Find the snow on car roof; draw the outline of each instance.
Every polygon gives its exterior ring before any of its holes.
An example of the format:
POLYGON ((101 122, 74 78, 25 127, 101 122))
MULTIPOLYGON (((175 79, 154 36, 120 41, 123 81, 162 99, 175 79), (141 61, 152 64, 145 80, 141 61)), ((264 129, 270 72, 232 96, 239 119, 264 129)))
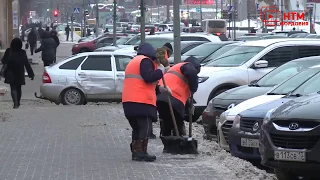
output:
POLYGON ((246 46, 257 46, 266 47, 276 43, 286 42, 290 41, 291 42, 300 42, 304 41, 313 42, 311 41, 316 42, 320 42, 316 39, 314 39, 310 40, 312 39, 300 38, 279 38, 277 39, 267 39, 252 41, 245 42, 243 45, 246 46))

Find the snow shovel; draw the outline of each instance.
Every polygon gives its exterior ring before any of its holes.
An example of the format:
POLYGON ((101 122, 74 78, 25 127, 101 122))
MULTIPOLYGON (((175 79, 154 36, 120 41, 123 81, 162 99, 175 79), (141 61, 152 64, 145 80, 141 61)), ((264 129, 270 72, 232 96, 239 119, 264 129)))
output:
POLYGON ((197 140, 195 140, 192 136, 192 119, 194 112, 193 99, 193 95, 191 95, 189 106, 189 136, 184 138, 183 145, 183 154, 198 154, 197 147, 198 149, 198 144, 197 140))

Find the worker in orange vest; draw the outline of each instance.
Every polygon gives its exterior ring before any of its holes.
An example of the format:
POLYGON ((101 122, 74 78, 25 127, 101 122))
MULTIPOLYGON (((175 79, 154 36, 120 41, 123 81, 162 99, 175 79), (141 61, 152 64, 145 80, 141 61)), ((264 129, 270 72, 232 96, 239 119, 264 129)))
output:
MULTIPOLYGON (((164 76, 164 79, 168 88, 172 92, 170 97, 176 120, 178 128, 179 134, 182 135, 184 134, 184 122, 185 106, 191 94, 196 92, 198 88, 198 74, 200 71, 201 65, 195 57, 189 57, 183 62, 177 64, 171 67, 164 76)), ((157 106, 159 114, 159 118, 162 119, 161 132, 163 136, 168 136, 175 135, 173 130, 174 128, 171 115, 169 109, 168 98, 168 94, 160 93, 157 97, 157 106)), ((158 85, 163 86, 163 82, 161 80, 158 85)))
POLYGON ((158 86, 158 82, 163 76, 165 69, 156 59, 156 52, 152 45, 146 43, 139 46, 137 50, 137 55, 128 64, 125 70, 125 76, 122 95, 122 98, 124 113, 132 128, 132 142, 130 146, 132 153, 132 160, 139 161, 156 161, 156 156, 147 154, 148 137, 152 128, 152 122, 157 119, 156 94, 156 90, 162 93, 171 92, 163 87, 158 86))

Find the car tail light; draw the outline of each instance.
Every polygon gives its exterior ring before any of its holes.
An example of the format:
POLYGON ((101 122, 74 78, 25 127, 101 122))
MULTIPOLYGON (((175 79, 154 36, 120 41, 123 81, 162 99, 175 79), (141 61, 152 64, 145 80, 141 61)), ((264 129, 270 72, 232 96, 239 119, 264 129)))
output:
POLYGON ((217 36, 220 36, 222 34, 220 33, 216 33, 217 36))
POLYGON ((45 83, 52 83, 51 80, 51 79, 47 72, 44 72, 43 74, 43 78, 42 82, 45 83))

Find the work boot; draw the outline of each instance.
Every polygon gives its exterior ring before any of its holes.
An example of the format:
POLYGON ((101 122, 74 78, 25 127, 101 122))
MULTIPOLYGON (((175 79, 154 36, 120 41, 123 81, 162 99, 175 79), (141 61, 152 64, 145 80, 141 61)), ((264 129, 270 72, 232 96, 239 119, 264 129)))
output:
POLYGON ((133 147, 132 160, 137 161, 145 161, 152 162, 156 160, 156 157, 148 154, 148 153, 143 150, 145 150, 148 143, 143 140, 135 140, 133 143, 133 147))
POLYGON ((19 105, 18 100, 18 95, 17 91, 14 90, 12 91, 11 92, 12 99, 14 104, 13 109, 17 109, 19 107, 18 103, 19 105))

